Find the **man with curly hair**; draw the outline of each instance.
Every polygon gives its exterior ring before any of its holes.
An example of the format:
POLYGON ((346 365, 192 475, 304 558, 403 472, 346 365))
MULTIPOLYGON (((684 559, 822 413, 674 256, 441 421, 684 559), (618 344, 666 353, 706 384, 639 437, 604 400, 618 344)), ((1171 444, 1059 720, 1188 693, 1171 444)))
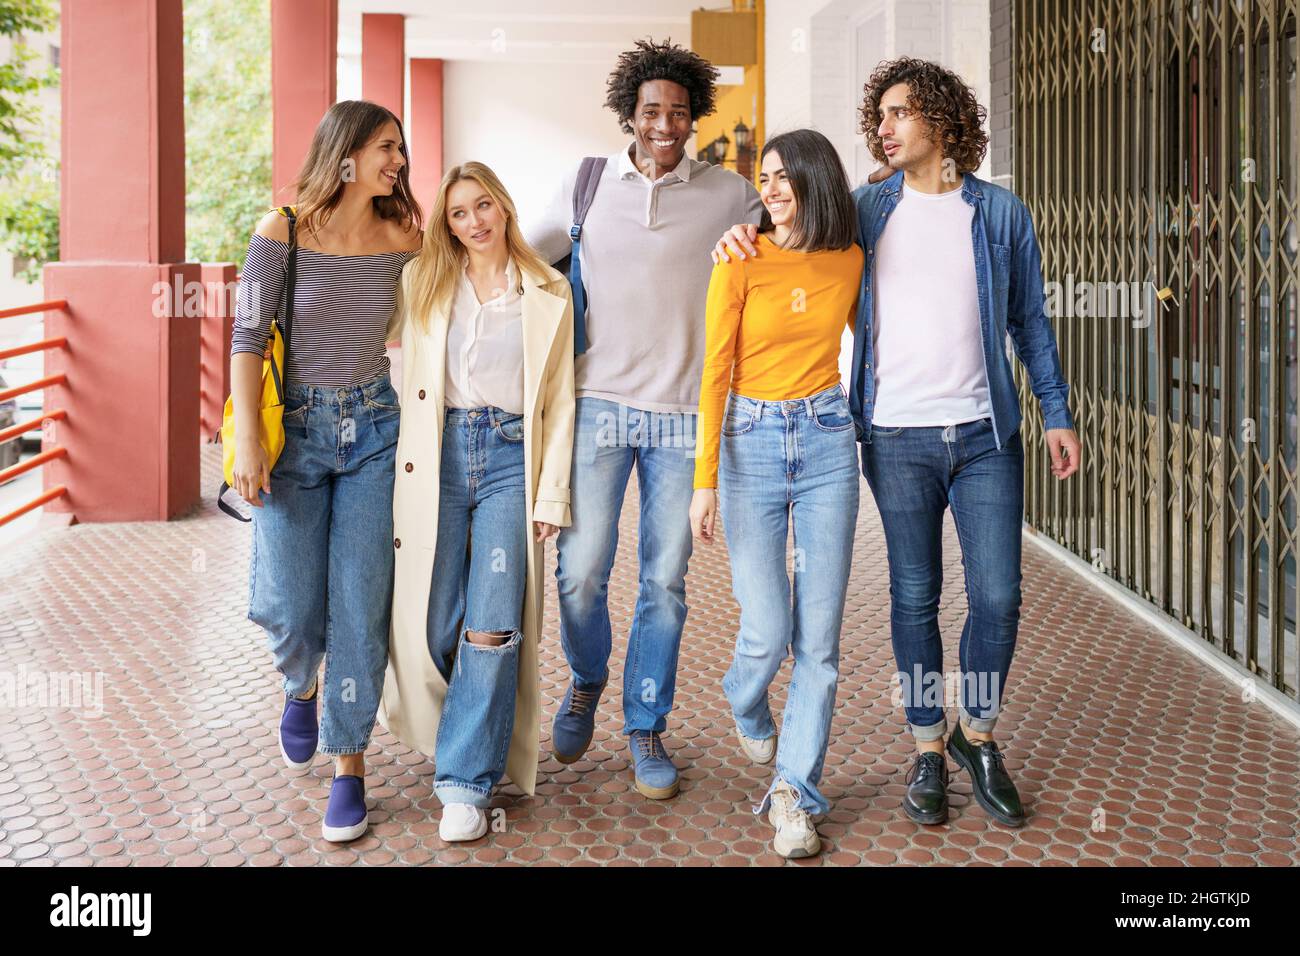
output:
MULTIPOLYGON (((630 628, 623 677, 623 714, 638 792, 662 800, 678 793, 678 772, 660 738, 673 702, 678 650, 687 609, 684 582, 692 546, 689 511, 693 491, 695 428, 705 344, 704 312, 711 269, 709 251, 717 234, 733 222, 759 223, 763 210, 756 188, 736 173, 692 159, 684 152, 695 120, 714 112, 716 68, 696 54, 670 42, 638 41, 634 49, 622 54, 608 82, 607 104, 632 140, 604 162, 580 235, 579 264, 585 299, 586 348, 575 359, 577 401, 571 493, 572 523, 557 538, 561 640, 573 677, 553 723, 552 746, 559 761, 572 764, 584 755, 594 735, 596 709, 607 679, 612 637, 607 588, 617 545, 618 522, 630 473, 635 464, 640 495, 638 596, 630 628)), ((577 168, 561 183, 542 219, 525 229, 528 241, 552 263, 570 252, 577 168)))
MULTIPOLYGON (((991 817, 1008 826, 1022 825, 1025 813, 993 734, 1017 637, 1020 604, 1024 453, 1019 430, 1021 415, 1006 348, 1008 336, 1041 405, 1053 475, 1064 480, 1079 468, 1080 455, 1055 338, 1045 313, 1040 255, 1029 211, 1011 192, 974 177, 987 148, 985 113, 968 85, 940 64, 905 57, 879 65, 865 85, 859 128, 886 174, 855 190, 860 241, 866 256, 855 335, 850 396, 861 449, 861 462, 884 525, 890 573, 891 632, 907 719, 917 747, 902 805, 917 823, 942 824, 948 816, 943 650, 937 620, 942 581, 942 529, 945 511, 951 510, 963 557, 968 609, 960 640, 959 721, 946 742, 949 755, 971 775, 975 799, 991 817)), ((748 227, 736 226, 714 254, 755 255, 748 227)))

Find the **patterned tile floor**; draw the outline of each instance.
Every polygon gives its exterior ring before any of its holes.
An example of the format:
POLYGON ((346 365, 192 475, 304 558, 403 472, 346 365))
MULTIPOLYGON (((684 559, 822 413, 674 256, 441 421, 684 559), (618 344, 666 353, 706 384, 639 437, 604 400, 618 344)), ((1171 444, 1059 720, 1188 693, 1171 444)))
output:
MULTIPOLYGON (((331 769, 322 757, 309 777, 284 778, 274 736, 282 698, 260 630, 245 619, 249 534, 206 499, 190 517, 168 523, 75 526, 34 537, 0 555, 0 680, 72 672, 102 678, 102 708, 37 705, 0 710, 0 865, 575 864, 698 866, 783 864, 770 848, 770 828, 749 810, 770 779, 738 753, 721 685, 737 620, 723 547, 697 550, 688 582, 689 617, 682 645, 677 702, 665 739, 684 775, 681 794, 666 803, 644 799, 632 789, 616 694, 606 694, 595 739, 586 759, 568 767, 545 758, 535 798, 508 787, 497 797, 505 827, 472 844, 448 846, 437 838, 438 802, 431 794, 432 764, 379 729, 368 754, 371 832, 341 849, 318 836, 331 769)), ((951 820, 940 828, 914 825, 899 810, 910 749, 891 695, 886 566, 878 517, 865 487, 843 643, 842 681, 823 782, 834 808, 821 827, 823 855, 788 865, 955 864, 1140 866, 1295 865, 1299 860, 1300 733, 1259 704, 1243 704, 1239 690, 1033 547, 1026 547, 1022 629, 999 736, 1031 816, 1019 831, 995 825, 972 801, 968 779, 954 767, 951 820)), ((635 590, 635 490, 628 495, 611 595, 616 640, 611 685, 616 687, 635 590)), ((549 575, 543 658, 543 753, 549 754, 549 722, 567 677, 560 649, 552 579, 549 575)), ((965 609, 959 553, 949 524, 941 624, 951 662, 965 609)), ((215 487, 220 456, 204 448, 204 489, 215 487)), ((788 661, 774 689, 774 713, 784 705, 788 661)))

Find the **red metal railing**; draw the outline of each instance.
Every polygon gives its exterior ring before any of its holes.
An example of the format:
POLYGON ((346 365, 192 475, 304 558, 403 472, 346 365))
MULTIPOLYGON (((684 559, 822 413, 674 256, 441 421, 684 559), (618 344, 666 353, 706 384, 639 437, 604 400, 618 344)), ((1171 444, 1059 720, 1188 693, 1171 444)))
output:
MULTIPOLYGON (((56 459, 66 458, 66 448, 56 444, 27 460, 0 471, 0 484, 56 459)), ((67 419, 66 409, 56 409, 43 413, 41 417, 13 425, 0 431, 0 445, 10 441, 15 441, 28 432, 43 428, 46 422, 67 419)), ((6 513, 0 513, 0 526, 69 493, 64 485, 56 485, 35 498, 6 513)), ((66 384, 66 373, 59 373, 39 379, 27 385, 0 390, 0 402, 25 394, 56 385, 66 384)), ((67 346, 67 338, 62 336, 46 339, 24 346, 0 350, 0 360, 67 346)), ((50 300, 32 305, 0 310, 0 319, 55 310, 67 310, 67 300, 50 300)))

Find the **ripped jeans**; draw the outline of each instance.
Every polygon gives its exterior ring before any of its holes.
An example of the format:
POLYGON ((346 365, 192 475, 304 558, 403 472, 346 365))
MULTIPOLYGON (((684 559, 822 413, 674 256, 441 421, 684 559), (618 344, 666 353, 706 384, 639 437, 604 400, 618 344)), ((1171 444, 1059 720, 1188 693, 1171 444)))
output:
POLYGON ((432 658, 449 683, 435 746, 435 792, 442 803, 466 803, 487 809, 493 788, 503 776, 514 719, 529 534, 525 493, 523 416, 492 407, 469 409, 446 408, 442 439, 438 531, 428 610, 427 637, 432 658), (466 630, 506 636, 500 646, 475 645, 466 638, 466 630))

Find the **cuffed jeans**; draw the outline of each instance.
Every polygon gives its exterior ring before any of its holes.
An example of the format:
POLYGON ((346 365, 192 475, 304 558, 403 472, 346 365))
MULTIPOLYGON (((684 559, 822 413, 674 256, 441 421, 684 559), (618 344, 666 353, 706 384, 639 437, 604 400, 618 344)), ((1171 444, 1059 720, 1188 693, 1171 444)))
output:
POLYGON ((742 614, 732 663, 722 683, 741 734, 763 740, 777 733, 767 699, 770 685, 790 649, 794 661, 776 756, 776 778, 755 811, 764 812, 778 781, 783 779, 799 792, 799 806, 815 814, 829 811, 829 804, 818 788, 825 761, 839 675, 840 636, 859 502, 859 485, 854 426, 844 389, 838 385, 809 397, 782 401, 762 401, 731 394, 723 423, 719 460, 719 499, 732 573, 732 588, 742 614), (787 531, 793 527, 793 590, 787 570, 787 531))
POLYGON ((942 582, 942 528, 945 509, 951 508, 961 548, 968 606, 959 644, 960 683, 959 716, 974 731, 991 732, 995 725, 1016 642, 1021 601, 1021 536, 1023 517, 1023 445, 1018 431, 998 450, 989 418, 945 427, 871 428, 871 442, 862 444, 862 466, 881 516, 886 537, 890 578, 892 640, 910 729, 917 741, 940 740, 946 732, 942 643, 937 621, 942 582))
POLYGON ((428 610, 427 638, 432 657, 448 683, 436 741, 434 791, 442 803, 465 803, 487 809, 493 789, 503 776, 514 722, 529 537, 525 489, 523 416, 490 406, 472 409, 446 408, 442 435, 437 539, 428 610), (467 640, 466 631, 509 635, 500 646, 479 645, 467 640))
POLYGON ((263 627, 286 693, 300 697, 313 687, 323 658, 325 665, 318 750, 326 754, 362 753, 369 743, 386 670, 393 576, 392 511, 395 449, 400 417, 397 395, 385 374, 361 385, 340 388, 289 384, 283 414, 285 445, 270 474, 270 492, 262 494, 263 507, 253 509, 253 540, 249 579, 249 619, 263 627))
POLYGON ((572 524, 557 535, 557 574, 562 644, 576 682, 595 686, 606 680, 612 641, 607 589, 618 541, 618 524, 628 479, 635 464, 640 492, 638 595, 629 635, 623 686, 624 735, 636 730, 663 731, 672 706, 680 641, 687 610, 684 581, 692 549, 689 510, 693 490, 696 414, 648 412, 594 397, 577 398, 573 465, 570 483, 572 524))

